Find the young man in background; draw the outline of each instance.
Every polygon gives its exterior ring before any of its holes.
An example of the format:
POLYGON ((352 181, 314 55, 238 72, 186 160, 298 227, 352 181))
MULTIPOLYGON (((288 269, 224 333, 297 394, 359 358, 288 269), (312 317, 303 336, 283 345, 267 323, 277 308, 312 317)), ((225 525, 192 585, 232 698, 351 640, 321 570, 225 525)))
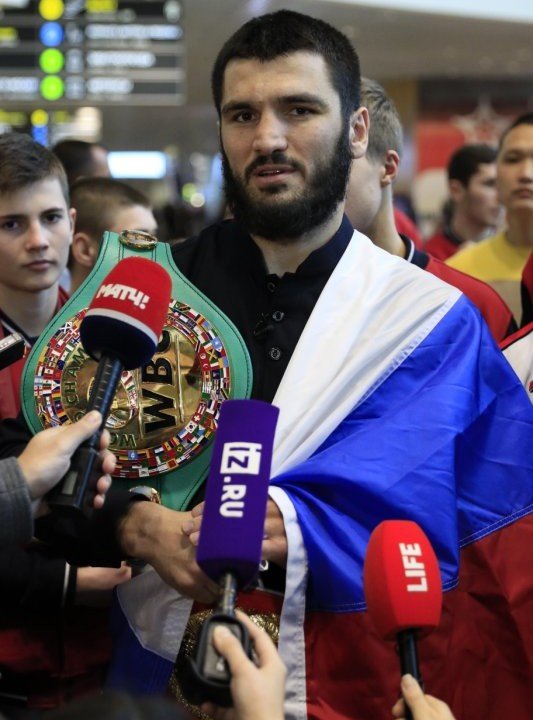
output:
MULTIPOLYGON (((24 337, 27 351, 51 319, 66 301, 67 296, 58 283, 67 262, 75 220, 75 211, 70 209, 67 181, 63 167, 54 155, 25 135, 13 133, 0 136, 0 332, 4 336, 17 330, 24 337)), ((20 409, 20 382, 24 358, 0 372, 0 419, 16 416, 20 409)))
POLYGON ((71 293, 75 292, 89 274, 97 258, 103 233, 107 230, 118 233, 127 230, 142 230, 153 235, 157 234, 157 225, 148 199, 143 193, 121 181, 110 178, 83 178, 74 183, 71 189, 70 197, 71 206, 76 212, 75 224, 69 266, 71 277, 71 293))
POLYGON ((433 235, 426 243, 424 249, 438 259, 445 260, 470 243, 478 241, 494 231, 500 216, 500 209, 496 189, 496 150, 488 145, 479 144, 477 145, 466 145, 458 149, 451 157, 447 170, 451 207, 449 219, 442 230, 433 235))
POLYGON ((527 113, 517 118, 503 134, 501 139, 496 163, 497 173, 496 182, 499 199, 506 211, 506 228, 497 234, 463 250, 447 261, 449 265, 486 282, 496 289, 509 306, 515 317, 519 320, 521 313, 520 284, 523 270, 533 247, 533 113, 527 113))
POLYGON ((379 83, 364 77, 361 84, 362 102, 369 111, 370 123, 368 147, 365 157, 352 165, 346 203, 346 212, 354 227, 367 235, 379 247, 429 272, 461 290, 480 310, 496 341, 500 342, 517 328, 509 309, 495 291, 484 283, 449 267, 439 260, 416 248, 411 238, 398 232, 394 219, 393 198, 393 186, 401 160, 403 145, 403 136, 401 122, 393 103, 379 83))

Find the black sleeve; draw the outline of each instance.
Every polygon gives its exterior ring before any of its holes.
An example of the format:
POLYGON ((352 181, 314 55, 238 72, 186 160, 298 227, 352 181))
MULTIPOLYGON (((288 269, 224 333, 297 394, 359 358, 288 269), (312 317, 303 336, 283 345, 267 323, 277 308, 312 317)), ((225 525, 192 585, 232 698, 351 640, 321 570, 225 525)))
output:
POLYGON ((33 436, 21 411, 17 417, 4 420, 0 422, 0 459, 19 455, 33 436))
POLYGON ((118 526, 130 507, 131 494, 124 487, 115 487, 119 484, 115 480, 115 485, 107 494, 105 503, 103 508, 94 512, 90 522, 82 518, 77 520, 58 518, 51 514, 44 516, 35 522, 35 534, 73 565, 89 565, 101 567, 118 567, 125 556, 118 539, 118 526))
MULTIPOLYGON (((126 489, 118 487, 120 481, 116 481, 112 489, 108 492, 104 506, 101 510, 95 511, 91 522, 82 521, 78 523, 57 518, 50 514, 35 522, 35 535, 49 545, 55 553, 74 565, 91 565, 105 567, 119 567, 124 554, 121 550, 117 535, 118 525, 128 509, 131 496, 126 489)), ((20 412, 17 418, 0 421, 0 459, 20 454, 31 438, 32 434, 24 418, 20 412)))
POLYGON ((65 560, 52 555, 49 549, 37 544, 27 549, 16 548, 0 551, 0 575, 2 579, 2 591, 0 595, 0 607, 5 613, 15 609, 25 611, 59 610, 65 605, 71 604, 74 597, 76 578, 76 568, 68 568, 65 560))

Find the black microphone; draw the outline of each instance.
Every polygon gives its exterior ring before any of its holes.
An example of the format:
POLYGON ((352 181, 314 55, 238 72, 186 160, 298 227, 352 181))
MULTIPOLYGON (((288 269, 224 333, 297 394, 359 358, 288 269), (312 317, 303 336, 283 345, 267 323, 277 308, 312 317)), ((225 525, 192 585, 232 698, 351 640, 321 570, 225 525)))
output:
POLYGON ((55 513, 68 516, 91 516, 100 468, 99 452, 100 440, 123 370, 138 368, 150 361, 154 353, 166 319, 171 295, 171 280, 167 271, 160 265, 144 258, 132 257, 120 261, 106 277, 97 292, 80 326, 80 338, 85 351, 99 362, 86 411, 97 410, 103 415, 102 423, 98 431, 80 446, 73 456, 70 467, 61 481, 47 495, 47 502, 55 513))
POLYGON ((19 360, 24 356, 25 346, 25 341, 23 337, 20 333, 14 332, 0 340, 0 370, 4 369, 19 360))
POLYGON ((214 614, 203 624, 193 657, 189 657, 182 683, 183 695, 195 705, 209 700, 225 708, 232 705, 230 687, 231 675, 226 662, 213 646, 213 632, 217 626, 227 627, 241 642, 246 653, 251 658, 251 642, 247 630, 235 616, 236 590, 247 586, 256 578, 260 565, 274 437, 279 410, 274 406, 257 400, 228 400, 222 404, 207 485, 200 537, 197 553, 197 563, 206 574, 221 587, 220 601, 214 614))

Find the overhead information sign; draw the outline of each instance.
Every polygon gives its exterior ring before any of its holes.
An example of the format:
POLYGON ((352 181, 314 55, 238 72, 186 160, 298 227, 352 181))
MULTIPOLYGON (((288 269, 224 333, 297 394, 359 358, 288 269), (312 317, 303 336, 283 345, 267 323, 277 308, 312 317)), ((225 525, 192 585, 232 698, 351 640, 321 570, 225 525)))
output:
POLYGON ((30 0, 5 5, 0 0, 0 101, 4 107, 28 102, 47 107, 57 105, 179 105, 185 102, 184 38, 181 23, 181 3, 177 0, 145 0, 141 2, 114 0, 30 0))

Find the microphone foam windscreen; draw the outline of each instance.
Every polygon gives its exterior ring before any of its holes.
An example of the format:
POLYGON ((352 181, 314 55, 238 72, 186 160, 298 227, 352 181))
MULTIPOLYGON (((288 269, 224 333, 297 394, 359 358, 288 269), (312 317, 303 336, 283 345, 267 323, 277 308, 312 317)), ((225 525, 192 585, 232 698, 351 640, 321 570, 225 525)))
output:
POLYGON ((206 487, 205 503, 197 555, 197 563, 209 577, 217 583, 224 572, 231 572, 236 576, 238 587, 244 587, 255 578, 260 563, 275 429, 279 412, 278 408, 265 402, 254 400, 227 400, 222 404, 215 440, 209 475, 206 487))
POLYGON ((80 326, 80 338, 85 350, 90 356, 97 360, 104 356, 116 358, 120 360, 126 369, 135 369, 149 362, 154 353, 165 322, 171 297, 172 281, 166 269, 154 261, 137 257, 129 257, 120 261, 106 277, 96 293, 80 326))
POLYGON ((429 540, 418 524, 410 521, 383 521, 375 528, 369 540, 364 567, 364 580, 365 594, 368 611, 380 636, 391 641, 401 630, 418 629, 425 633, 439 625, 442 602, 442 588, 438 561, 429 540))

